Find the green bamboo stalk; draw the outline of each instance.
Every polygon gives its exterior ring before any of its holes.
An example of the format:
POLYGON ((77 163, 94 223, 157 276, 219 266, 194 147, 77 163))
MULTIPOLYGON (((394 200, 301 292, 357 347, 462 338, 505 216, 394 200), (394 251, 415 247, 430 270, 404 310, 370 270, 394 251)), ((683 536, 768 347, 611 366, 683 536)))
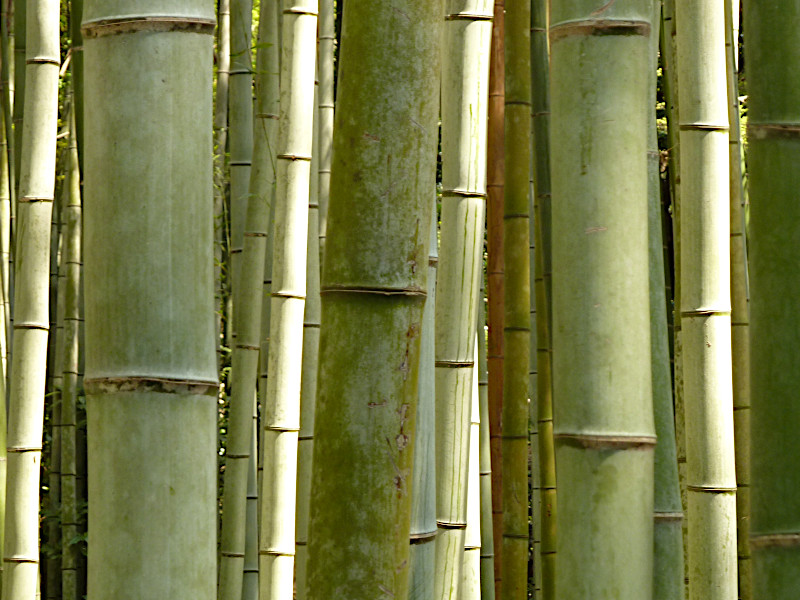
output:
POLYGON ((319 178, 313 176, 319 170, 319 118, 318 90, 315 84, 314 101, 314 121, 310 188, 308 208, 307 267, 307 298, 304 312, 302 372, 300 408, 300 430, 298 440, 298 466, 296 536, 296 597, 300 600, 306 598, 307 549, 313 449, 314 413, 316 399, 320 317, 320 301, 319 288, 320 284, 319 213, 319 178))
POLYGON ((14 4, 14 0, 3 0, 0 4, 0 88, 2 92, 1 102, 3 117, 3 124, 6 147, 5 146, 6 157, 4 165, 8 179, 9 192, 12 203, 15 203, 16 181, 14 134, 13 123, 14 83, 14 48, 13 15, 10 15, 9 10, 14 4))
POLYGON ((492 505, 492 471, 489 424, 487 344, 485 327, 486 319, 486 311, 482 292, 479 306, 478 321, 478 359, 480 428, 479 433, 480 515, 481 545, 480 567, 481 587, 481 600, 493 600, 496 596, 495 584, 494 551, 494 535, 492 505))
POLYGON ((736 557, 735 471, 732 400, 729 235, 728 126, 724 34, 724 3, 700 1, 691 3, 676 3, 679 85, 682 198, 681 203, 681 317, 683 338, 688 510, 689 600, 731 599, 737 594, 736 557))
MULTIPOLYGON (((234 296, 238 305, 248 310, 234 310, 232 367, 231 372, 232 394, 229 407, 222 522, 220 538, 220 567, 218 600, 239 600, 242 596, 246 538, 247 487, 252 439, 253 402, 256 396, 260 345, 264 270, 270 211, 273 203, 272 188, 267 184, 274 180, 274 163, 269 154, 269 144, 274 138, 275 119, 259 118, 252 148, 253 168, 247 167, 250 178, 250 191, 246 198, 246 220, 243 225, 240 280, 234 296)), ((262 6, 256 79, 258 114, 271 114, 279 93, 274 76, 269 71, 269 66, 274 63, 275 57, 269 54, 278 52, 274 34, 276 29, 274 5, 265 1, 262 6)))
POLYGON ((307 593, 310 600, 337 598, 365 600, 377 597, 406 598, 408 591, 412 456, 418 389, 420 337, 427 285, 431 192, 434 188, 443 2, 427 0, 402 0, 393 4, 352 2, 344 13, 335 123, 330 205, 322 281, 322 322, 312 481, 311 520, 307 593))
POLYGON ((334 115, 334 51, 336 43, 335 21, 336 17, 334 0, 319 0, 318 50, 318 68, 319 90, 318 106, 319 124, 319 167, 318 171, 320 216, 319 244, 320 254, 324 253, 328 207, 330 192, 330 176, 334 115))
POLYGON ((86 389, 88 405, 89 500, 89 538, 88 595, 95 600, 155 598, 210 600, 215 597, 216 551, 216 397, 218 392, 213 295, 212 48, 215 17, 212 3, 184 0, 107 0, 87 2, 84 12, 86 122, 85 174, 86 314, 86 389))
POLYGON ((435 436, 435 305, 438 258, 438 218, 436 208, 437 195, 432 193, 432 203, 428 258, 427 298, 423 312, 422 323, 418 393, 413 469, 410 538, 409 600, 430 600, 434 595, 435 536, 437 532, 436 519, 436 496, 435 471, 436 467, 435 436))
POLYGON ((29 115, 20 147, 22 156, 18 215, 19 235, 16 241, 15 331, 8 419, 8 466, 5 523, 3 590, 2 597, 6 600, 29 600, 36 592, 39 557, 38 541, 39 485, 44 402, 47 341, 49 324, 48 303, 49 238, 54 189, 59 59, 59 3, 54 0, 31 1, 27 22, 28 58, 35 59, 26 65, 29 92, 24 111, 29 115))
POLYGON ((656 85, 661 18, 661 1, 655 1, 651 17, 650 60, 648 88, 649 97, 647 166, 648 170, 648 207, 650 339, 654 421, 658 440, 654 456, 654 533, 653 600, 685 600, 682 527, 683 515, 678 477, 668 329, 667 325, 664 253, 662 236, 660 157, 657 140, 656 119, 656 85))
POLYGON ((263 411, 263 471, 261 488, 260 557, 260 597, 264 600, 286 600, 292 598, 295 543, 296 472, 301 378, 303 319, 306 291, 306 257, 310 163, 313 139, 313 119, 306 118, 313 110, 316 50, 317 0, 284 0, 283 5, 280 121, 278 134, 274 234, 269 357, 266 401, 263 411))
MULTIPOLYGON (((2 316, 0 338, 0 352, 2 352, 2 369, 0 385, 0 549, 4 545, 6 480, 7 470, 7 450, 6 441, 8 394, 7 378, 10 372, 8 360, 8 346, 10 322, 9 317, 10 302, 8 285, 10 238, 10 182, 8 174, 8 153, 5 148, 0 153, 0 282, 2 293, 2 316)), ((4 143, 7 139, 5 127, 0 132, 0 138, 4 143)), ((5 568, 0 563, 0 594, 2 589, 2 575, 5 568)))
POLYGON ((253 0, 231 0, 229 94, 228 104, 229 116, 228 131, 230 183, 230 221, 231 225, 230 240, 230 254, 231 294, 233 298, 233 315, 228 315, 231 325, 231 345, 235 343, 237 319, 235 315, 237 305, 243 307, 248 306, 236 299, 239 292, 240 275, 248 206, 248 200, 253 148, 253 87, 251 41, 253 0))
POLYGON ((599 8, 592 2, 553 2, 551 17, 551 151, 553 207, 553 358, 554 434, 559 497, 558 564, 555 584, 559 599, 567 600, 601 597, 642 600, 652 597, 653 553, 653 450, 656 441, 653 418, 651 378, 647 233, 647 173, 648 81, 652 3, 644 0, 599 8))
POLYGON ((467 519, 467 499, 471 401, 479 285, 482 274, 483 237, 486 190, 486 151, 489 55, 493 6, 489 0, 452 0, 446 4, 443 46, 442 83, 442 197, 440 267, 438 273, 435 322, 437 501, 437 522, 435 582, 434 598, 441 600, 459 597, 460 591, 467 519))
POLYGON ((77 600, 78 596, 77 574, 79 550, 77 542, 79 524, 77 486, 76 444, 78 379, 79 303, 81 264, 81 200, 80 175, 76 121, 77 104, 73 104, 70 121, 68 188, 63 214, 62 262, 65 270, 64 294, 59 296, 64 307, 62 348, 62 361, 59 366, 62 373, 62 380, 60 420, 61 448, 60 464, 61 470, 61 539, 62 543, 61 562, 61 592, 63 600, 77 600))
POLYGON ((245 547, 243 567, 242 590, 242 600, 258 600, 258 572, 259 566, 258 543, 258 502, 257 455, 258 421, 257 400, 254 395, 252 408, 251 443, 247 477, 245 519, 245 547))
POLYGON ((495 596, 499 597, 501 592, 502 520, 502 438, 501 423, 503 388, 503 363, 504 355, 503 332, 504 310, 503 223, 504 167, 504 46, 504 16, 505 10, 503 0, 494 0, 490 62, 487 137, 487 188, 486 227, 487 247, 486 271, 488 304, 486 317, 488 327, 487 352, 489 419, 492 474, 492 512, 495 596))
POLYGON ((534 272, 534 285, 536 312, 535 330, 536 395, 537 447, 535 453, 538 458, 536 468, 539 481, 534 522, 540 534, 534 538, 540 540, 534 559, 537 571, 535 579, 542 598, 549 600, 555 598, 556 528, 557 501, 555 455, 553 432, 552 363, 552 321, 550 279, 551 265, 551 188, 550 165, 550 113, 549 80, 548 7, 544 1, 532 2, 531 27, 532 119, 535 194, 533 198, 534 272))
POLYGON ((800 525, 798 518, 798 464, 797 437, 791 432, 798 416, 796 398, 798 363, 797 317, 791 299, 798 291, 796 244, 798 207, 796 202, 797 172, 792 166, 800 156, 800 114, 794 100, 798 91, 798 80, 794 73, 800 61, 800 46, 795 35, 790 34, 800 21, 800 7, 795 1, 773 4, 748 2, 744 6, 745 52, 748 87, 748 186, 750 203, 751 369, 751 506, 750 539, 753 597, 783 600, 794 596, 799 585, 800 525))
POLYGON ((530 122, 531 102, 530 37, 530 1, 506 0, 505 52, 505 135, 504 244, 505 295, 504 341, 505 346, 502 421, 503 520, 502 599, 513 600, 527 597, 528 514, 528 380, 530 342, 529 219, 530 122))
MULTIPOLYGON (((27 0, 13 0, 13 22, 14 42, 13 46, 14 58, 14 93, 12 113, 14 136, 13 142, 14 154, 13 167, 14 165, 15 198, 20 198, 19 193, 22 153, 22 142, 25 90, 26 86, 27 29, 26 24, 27 0)), ((12 222, 12 237, 15 229, 12 222)), ((12 218, 17 215, 12 211, 12 218)))
POLYGON ((746 236, 744 232, 743 185, 743 152, 741 139, 737 71, 739 4, 726 0, 725 7, 726 62, 728 111, 730 125, 729 140, 730 238, 731 314, 732 370, 733 374, 734 440, 737 488, 736 499, 737 527, 737 564, 739 600, 753 600, 749 534, 750 512, 750 346, 746 236))
MULTIPOLYGON (((467 473, 467 524, 465 532, 462 571, 462 578, 460 600, 481 600, 481 526, 479 449, 480 441, 480 395, 477 369, 473 369, 471 406, 470 415, 469 454, 466 467, 467 473)), ((477 338, 475 342, 474 355, 477 359, 477 338)), ((480 328, 483 334, 483 328, 481 323, 480 328)), ((482 302, 482 293, 479 300, 482 302)))
POLYGON ((84 98, 83 89, 84 69, 83 36, 81 32, 81 26, 84 0, 70 0, 70 26, 71 42, 70 53, 71 97, 74 108, 73 112, 75 120, 75 126, 71 135, 76 136, 77 149, 79 158, 77 167, 81 168, 81 160, 83 149, 84 98))

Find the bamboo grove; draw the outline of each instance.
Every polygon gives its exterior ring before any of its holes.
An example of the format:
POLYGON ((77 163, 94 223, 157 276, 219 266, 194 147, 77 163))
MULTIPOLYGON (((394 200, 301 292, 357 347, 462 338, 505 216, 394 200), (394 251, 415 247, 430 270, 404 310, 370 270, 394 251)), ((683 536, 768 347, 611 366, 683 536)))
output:
POLYGON ((794 427, 800 414, 795 392, 800 371, 800 220, 797 197, 800 150, 800 1, 700 0, 392 0, 0 0, 0 548, 0 599, 371 600, 796 600, 800 586, 800 447, 794 427))

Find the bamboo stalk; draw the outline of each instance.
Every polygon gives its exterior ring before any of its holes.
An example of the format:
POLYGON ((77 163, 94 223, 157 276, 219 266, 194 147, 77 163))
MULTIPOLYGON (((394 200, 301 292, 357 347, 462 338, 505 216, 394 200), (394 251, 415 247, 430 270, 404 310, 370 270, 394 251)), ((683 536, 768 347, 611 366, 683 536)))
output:
POLYGON ((551 17, 551 150, 553 209, 553 273, 561 275, 553 279, 553 359, 554 433, 558 487, 558 561, 555 585, 559 599, 568 600, 614 595, 617 599, 644 600, 652 597, 653 553, 653 449, 656 443, 652 404, 647 234, 647 172, 648 82, 652 3, 646 1, 598 7, 591 2, 553 2, 551 17))
POLYGON ((215 597, 216 553, 216 409, 218 386, 215 347, 213 253, 212 37, 215 19, 213 5, 206 2, 127 0, 87 2, 84 12, 86 114, 85 195, 86 388, 88 405, 89 533, 88 596, 94 599, 155 598, 210 600, 215 597))
MULTIPOLYGON (((219 0, 217 15, 217 49, 216 53, 217 67, 216 89, 214 109, 214 142, 215 146, 214 163, 215 193, 214 197, 215 265, 215 292, 218 304, 217 328, 218 358, 221 359, 222 343, 224 336, 223 326, 226 303, 225 285, 223 281, 224 263, 224 250, 227 238, 225 215, 226 187, 229 180, 226 170, 226 154, 228 127, 228 104, 230 69, 230 0, 219 0)), ((229 270, 225 275, 230 276, 229 270)))
POLYGON ((327 236, 322 277, 322 318, 319 379, 315 424, 308 579, 307 590, 309 599, 394 597, 405 598, 408 592, 412 457, 418 389, 420 336, 426 292, 431 193, 434 188, 443 3, 426 0, 402 0, 390 6, 384 3, 351 3, 344 12, 327 236))
MULTIPOLYGON (((469 456, 467 466, 467 525, 465 533, 464 551, 462 557, 463 563, 460 600, 481 600, 481 531, 479 450, 480 440, 480 387, 477 369, 473 369, 472 396, 470 416, 469 456)), ((475 344, 474 355, 477 360, 477 338, 475 344)), ((483 334, 482 323, 480 329, 483 334)))
POLYGON ((681 313, 684 359, 683 369, 687 452, 689 600, 733 599, 737 591, 736 558, 735 473, 732 402, 729 235, 728 127, 724 34, 724 4, 715 2, 676 3, 679 84, 681 161, 681 313))
POLYGON ((327 214, 330 192, 330 176, 334 115, 334 52, 336 45, 336 37, 335 26, 336 14, 334 6, 334 0, 319 0, 318 50, 318 68, 319 90, 318 106, 319 124, 319 166, 318 170, 319 188, 319 235, 320 239, 319 246, 321 256, 324 252, 327 223, 327 214))

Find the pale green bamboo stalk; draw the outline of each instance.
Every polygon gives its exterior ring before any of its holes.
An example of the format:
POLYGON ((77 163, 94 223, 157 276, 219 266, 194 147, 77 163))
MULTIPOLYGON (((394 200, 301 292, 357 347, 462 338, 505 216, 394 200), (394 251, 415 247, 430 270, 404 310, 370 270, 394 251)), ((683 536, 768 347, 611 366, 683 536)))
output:
POLYGON ((435 383, 435 312, 436 282, 438 266, 438 218, 436 208, 437 198, 435 192, 432 196, 431 220, 429 230, 427 297, 422 318, 422 323, 416 428, 414 440, 413 478, 411 487, 412 497, 410 528, 409 589, 408 600, 430 600, 434 594, 435 538, 437 531, 436 518, 435 383))
MULTIPOLYGON (((260 346, 264 268, 270 212, 273 202, 272 189, 269 183, 274 180, 274 163, 269 153, 269 145, 274 133, 267 130, 276 126, 275 119, 259 118, 251 155, 254 160, 252 170, 249 164, 247 171, 250 176, 250 190, 246 197, 246 219, 243 225, 242 246, 239 283, 234 294, 235 301, 247 310, 234 310, 233 330, 236 334, 233 343, 231 378, 233 390, 229 407, 222 522, 220 538, 220 569, 218 593, 218 600, 239 600, 242 596, 246 536, 247 490, 252 431, 253 402, 256 397, 260 346)), ((274 43, 275 20, 270 18, 274 13, 272 4, 264 2, 260 30, 260 46, 257 56, 257 99, 259 115, 271 113, 277 100, 279 91, 269 68, 278 49, 274 43)))
POLYGON ((648 207, 650 339, 654 421, 658 440, 654 456, 654 533, 653 600, 685 600, 682 523, 683 515, 678 478, 674 414, 666 306, 664 253, 662 236, 660 159, 657 140, 656 115, 656 85, 661 18, 661 1, 655 1, 651 17, 650 64, 648 87, 648 145, 647 156, 648 178, 648 207))
POLYGON ((71 98, 74 109, 75 126, 72 133, 76 138, 77 149, 79 158, 78 163, 80 169, 83 145, 84 100, 83 89, 84 59, 83 50, 83 37, 81 31, 81 26, 84 0, 70 0, 69 5, 70 15, 70 31, 71 39, 70 54, 71 98))
POLYGON ((492 503, 492 471, 489 424, 487 344, 485 290, 481 278, 481 292, 479 298, 478 323, 478 371, 480 427, 479 432, 479 466, 480 540, 481 549, 480 556, 480 597, 484 600, 495 600, 494 537, 492 503))
MULTIPOLYGON (((0 548, 3 547, 4 539, 6 492, 7 458, 6 433, 7 429, 8 383, 8 376, 10 372, 8 358, 8 347, 10 322, 9 317, 10 306, 8 285, 10 238, 10 183, 8 169, 8 153, 4 148, 0 153, 0 282, 2 293, 2 316, 0 338, 0 352, 2 352, 2 370, 0 382, 0 446, 0 548)), ((2 578, 4 566, 0 563, 0 594, 2 589, 2 578)), ((7 140, 5 127, 0 133, 3 141, 7 140)), ((1 28, 4 22, 0 21, 1 28)))
POLYGON ((317 0, 284 0, 283 6, 280 120, 277 147, 276 192, 274 210, 274 234, 269 357, 266 401, 263 411, 263 472, 261 489, 260 556, 260 599, 265 600, 287 600, 292 597, 295 547, 295 522, 297 449, 299 426, 303 323, 306 288, 306 256, 310 165, 313 137, 313 119, 307 118, 313 111, 316 52, 317 0))
MULTIPOLYGON (((14 50, 13 15, 9 16, 9 8, 13 8, 13 0, 4 0, 0 6, 0 88, 2 92, 2 107, 6 157, 3 164, 5 175, 8 179, 6 183, 12 207, 16 202, 16 184, 15 153, 13 119, 14 89, 14 50)), ((6 292, 10 297, 8 265, 4 264, 4 280, 6 292)), ((11 299, 6 297, 6 309, 8 312, 11 299)), ((8 225, 9 229, 11 213, 6 218, 10 220, 8 225)), ((6 331, 6 335, 10 337, 10 331, 6 331)))
POLYGON ((76 541, 79 523, 77 485, 76 445, 78 380, 79 307, 81 264, 81 198, 78 144, 75 113, 78 109, 77 104, 73 104, 70 120, 69 152, 66 201, 63 210, 62 258, 65 274, 64 292, 58 296, 64 308, 61 363, 57 366, 62 373, 62 381, 60 418, 61 450, 60 462, 61 472, 61 493, 60 502, 61 524, 61 597, 65 600, 79 599, 77 577, 79 547, 76 541))
POLYGON ((730 128, 729 139, 730 241, 731 313, 731 334, 732 350, 734 441, 737 489, 736 496, 737 531, 737 564, 739 600, 753 600, 749 534, 750 512, 750 340, 747 271, 747 247, 744 229, 743 192, 743 151, 741 139, 737 71, 739 3, 725 0, 725 14, 727 103, 730 128))
POLYGON ((515 600, 527 597, 528 521, 528 398, 530 339, 529 199, 531 86, 530 53, 530 0, 507 0, 505 32, 505 142, 504 233, 505 290, 503 405, 502 414, 503 509, 502 599, 515 600))
POLYGON ((334 0, 319 0, 318 50, 318 68, 319 90, 318 108, 319 122, 319 166, 318 170, 320 217, 319 244, 320 254, 324 253, 324 245, 326 234, 327 212, 330 193, 330 174, 334 116, 334 52, 336 41, 334 0))
POLYGON ((793 430, 798 417, 796 397, 798 374, 798 325, 794 299, 798 291, 798 273, 796 255, 796 237, 798 232, 797 171, 794 167, 800 155, 800 112, 796 103, 798 83, 794 73, 800 63, 800 45, 794 32, 800 21, 800 6, 797 2, 761 3, 746 1, 744 7, 745 51, 748 88, 748 190, 750 198, 749 240, 751 307, 751 491, 750 545, 752 566, 752 592, 755 599, 784 600, 796 596, 800 580, 799 574, 800 522, 798 518, 798 475, 800 471, 797 437, 793 430))
POLYGON ((482 263, 486 189, 486 157, 489 55, 493 6, 489 0, 450 0, 446 5, 443 46, 442 85, 442 191, 441 244, 437 287, 435 320, 437 503, 437 522, 435 582, 434 599, 443 600, 458 597, 463 578, 461 573, 465 543, 471 400, 474 365, 474 344, 482 263))
POLYGON ((652 1, 648 0, 598 8, 593 2, 553 2, 551 17, 551 153, 553 206, 553 359, 554 433, 558 487, 558 560, 555 585, 559 599, 570 600, 600 597, 633 600, 652 598, 653 552, 653 449, 655 445, 651 381, 647 219, 647 141, 652 1))
POLYGON ((250 456, 248 462, 245 519, 245 545, 242 586, 242 600, 258 600, 258 570, 259 566, 258 549, 258 495, 257 450, 258 428, 257 399, 253 397, 250 456))
MULTIPOLYGON (((479 449, 480 441, 480 414, 479 385, 477 369, 473 369, 472 396, 470 416, 469 455, 466 467, 467 473, 467 526, 465 532, 465 537, 463 557, 461 592, 459 598, 463 600, 481 600, 481 530, 479 449)), ((477 358, 477 338, 475 342, 474 357, 477 358)), ((482 302, 482 295, 478 302, 482 302)))
MULTIPOLYGON (((225 283, 223 283, 224 257, 223 249, 227 239, 225 212, 225 191, 228 183, 226 154, 228 127, 228 106, 230 66, 230 0, 219 0, 217 14, 217 49, 216 53, 217 67, 216 89, 214 109, 214 142, 215 146, 214 163, 215 193, 214 197, 215 265, 215 292, 217 299, 219 315, 217 316, 218 346, 222 346, 223 326, 223 316, 226 309, 226 300, 225 283)), ((225 273, 230 278, 230 270, 225 273)), ((218 347, 218 355, 223 351, 218 347)))
POLYGON ((229 115, 228 119, 230 188, 230 265, 232 305, 233 315, 228 315, 231 325, 231 346, 235 343, 237 319, 236 306, 248 306, 236 298, 239 291, 241 264, 247 216, 249 187, 251 175, 253 144, 253 83, 251 46, 252 10, 253 0, 231 0, 229 96, 228 103, 229 115))
POLYGON ((322 279, 322 320, 312 482, 311 520, 307 592, 310 600, 337 598, 364 600, 380 597, 406 598, 408 592, 412 457, 417 401, 422 317, 426 294, 431 195, 434 188, 443 2, 426 0, 400 0, 394 4, 357 2, 348 4, 344 16, 335 123, 330 205, 322 279))
POLYGON ((553 437, 552 359, 551 260, 551 188, 550 165, 550 126, 548 12, 548 3, 537 0, 532 3, 531 27, 531 51, 534 182, 532 233, 534 286, 536 313, 535 330, 531 332, 535 340, 536 388, 532 388, 536 397, 537 447, 533 453, 538 459, 534 465, 539 479, 539 487, 534 505, 539 509, 534 512, 535 543, 538 547, 534 555, 536 589, 541 591, 541 597, 547 600, 555 599, 556 534, 557 497, 554 442, 553 437))
POLYGON ((214 336, 212 75, 211 68, 215 16, 213 4, 199 1, 99 0, 86 3, 84 15, 86 127, 85 135, 86 373, 84 384, 88 400, 89 530, 88 596, 95 600, 157 598, 212 600, 216 593, 216 418, 218 386, 214 336))
MULTIPOLYGON (((13 111, 12 115, 14 135, 13 145, 14 151, 14 165, 15 198, 19 198, 19 192, 22 155, 22 142, 25 90, 26 86, 27 29, 26 24, 27 0, 13 0, 13 30, 15 39, 13 44, 14 60, 14 88, 13 111)), ((12 205, 12 219, 16 216, 15 207, 12 205)), ((15 228, 12 221, 12 236, 15 236, 15 228)))
POLYGON ((320 318, 320 285, 319 212, 319 178, 313 176, 319 170, 319 118, 318 90, 315 84, 313 114, 313 137, 310 186, 308 211, 306 301, 303 325, 303 345, 300 411, 300 429, 298 439, 298 463, 296 537, 296 597, 300 600, 306 598, 306 581, 307 577, 309 510, 311 494, 311 479, 314 436, 314 412, 316 400, 320 318))
POLYGON ((28 84, 25 112, 29 116, 20 146, 22 155, 18 216, 19 235, 16 240, 16 281, 14 306, 15 350, 13 355, 8 418, 8 466, 5 523, 3 591, 4 600, 29 600, 36 592, 39 557, 38 541, 39 483, 44 402, 47 341, 49 324, 48 305, 48 287, 50 222, 53 206, 57 117, 57 96, 59 64, 59 3, 54 0, 32 0, 27 20, 27 57, 35 60, 26 65, 28 84))
POLYGON ((681 315, 683 339, 688 508, 689 600, 732 599, 737 594, 735 474, 732 402, 729 233, 728 125, 724 32, 724 3, 702 0, 690 3, 676 2, 677 28, 681 158, 681 315))

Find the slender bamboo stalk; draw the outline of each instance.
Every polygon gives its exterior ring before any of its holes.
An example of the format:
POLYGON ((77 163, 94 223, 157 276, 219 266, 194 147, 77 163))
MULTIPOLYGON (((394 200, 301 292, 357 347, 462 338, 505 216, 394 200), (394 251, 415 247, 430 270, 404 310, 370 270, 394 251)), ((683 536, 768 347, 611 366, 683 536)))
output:
POLYGON ((298 441, 298 467, 296 536, 296 597, 300 600, 306 598, 307 553, 313 448, 314 412, 316 402, 320 315, 319 212, 319 179, 312 175, 318 172, 319 152, 319 117, 318 90, 315 84, 314 121, 310 188, 308 209, 307 268, 307 297, 304 314, 303 329, 303 348, 300 411, 300 429, 298 441))
POLYGON ((70 0, 70 29, 71 41, 70 52, 71 96, 74 109, 75 126, 72 133, 76 138, 76 145, 78 153, 78 167, 81 168, 81 161, 83 145, 84 101, 83 87, 84 71, 83 36, 81 32, 81 26, 84 0, 70 0))
POLYGON ((334 115, 334 51, 336 44, 336 37, 335 26, 336 14, 333 0, 319 0, 318 50, 318 68, 319 90, 318 106, 319 124, 319 169, 318 167, 320 217, 319 222, 320 254, 324 253, 324 244, 326 235, 327 211, 330 193, 330 176, 334 115))
POLYGON ((84 384, 88 396, 89 534, 88 596, 94 599, 160 598, 209 600, 215 597, 216 551, 216 398, 218 390, 215 344, 213 273, 212 45, 215 16, 212 3, 171 0, 155 4, 147 0, 88 1, 84 11, 86 115, 85 181, 86 373, 84 384))
POLYGON ((737 527, 737 563, 739 600, 753 600, 749 534, 750 518, 750 337, 748 296, 747 247, 744 229, 743 190, 743 152, 741 140, 737 67, 737 45, 739 13, 737 1, 734 12, 732 0, 725 0, 726 65, 728 101, 728 114, 730 125, 729 140, 730 240, 732 373, 733 373, 734 440, 737 488, 736 499, 737 527))
MULTIPOLYGON (((0 548, 3 547, 4 540, 7 466, 7 450, 6 441, 8 396, 9 388, 7 384, 10 371, 7 355, 10 323, 9 316, 10 306, 8 284, 10 237, 10 190, 8 172, 8 155, 4 150, 0 156, 0 270, 0 285, 2 285, 2 315, 0 345, 2 352, 2 371, 0 383, 0 442, 0 548)), ((0 594, 2 583, 3 565, 0 563, 0 594)), ((7 140, 5 128, 0 134, 3 140, 7 140)))
POLYGON ((599 8, 592 2, 553 2, 550 27, 551 61, 553 244, 553 392, 556 399, 554 433, 559 494, 557 593, 564 600, 612 596, 618 599, 643 600, 652 597, 653 553, 653 449, 655 445, 651 380, 647 234, 647 161, 648 93, 652 2, 646 0, 599 8))
POLYGON ((452 0, 446 4, 442 74, 442 199, 440 269, 437 274, 436 320, 436 394, 437 520, 435 586, 434 597, 441 600, 458 597, 462 579, 464 537, 467 520, 467 494, 472 384, 479 284, 482 273, 483 238, 486 190, 486 145, 488 62, 491 34, 492 4, 487 0, 470 1, 452 0))
POLYGON ((683 515, 678 477, 668 329, 667 325, 664 254, 662 238, 660 158, 657 141, 656 118, 656 85, 661 18, 661 1, 655 1, 651 17, 650 60, 648 91, 649 96, 647 165, 648 169, 648 208, 650 339, 654 421, 658 440, 654 456, 654 533, 653 600, 685 600, 682 526, 683 515))
POLYGON ((493 533, 495 596, 499 598, 501 591, 502 519, 502 433, 501 423, 503 390, 503 323, 504 317, 503 222, 504 152, 504 54, 503 50, 505 10, 503 0, 495 0, 494 4, 490 58, 487 140, 487 205, 486 209, 487 249, 486 275, 488 291, 487 320, 488 329, 487 350, 489 420, 492 473, 492 519, 493 533))
MULTIPOLYGON (((250 191, 246 198, 246 219, 243 226, 240 279, 235 297, 240 306, 248 310, 234 310, 234 332, 231 376, 232 390, 229 412, 220 550, 219 600, 239 600, 242 596, 242 587, 246 539, 247 487, 252 439, 253 403, 256 396, 261 332, 261 310, 263 279, 270 211, 273 201, 272 190, 268 183, 274 180, 274 163, 269 155, 269 144, 274 138, 275 119, 259 118, 251 153, 254 163, 246 169, 250 177, 250 191)), ((272 3, 264 1, 260 29, 256 79, 258 114, 267 114, 273 111, 279 92, 274 76, 268 71, 276 58, 269 53, 278 53, 274 35, 277 25, 272 3)))
POLYGON ((800 156, 800 114, 796 102, 798 83, 795 72, 800 61, 800 44, 792 31, 800 22, 800 6, 795 2, 785 2, 773 5, 748 1, 744 5, 745 53, 748 84, 748 184, 750 203, 751 367, 751 508, 750 539, 753 597, 781 600, 793 597, 800 584, 798 565, 800 542, 800 521, 798 517, 798 464, 797 437, 792 431, 798 416, 796 397, 798 374, 798 325, 791 295, 798 293, 796 238, 798 232, 797 171, 792 167, 800 156))
POLYGON ((322 277, 322 318, 319 379, 315 424, 309 558, 308 599, 339 598, 358 600, 379 597, 405 598, 408 592, 412 457, 418 388, 420 337, 426 292, 431 193, 434 188, 443 3, 439 1, 403 0, 389 4, 354 2, 344 12, 327 236, 322 277))
POLYGON ((257 400, 254 395, 253 402, 252 415, 250 456, 248 462, 245 517, 245 547, 243 567, 242 590, 242 600, 258 600, 258 579, 259 565, 258 542, 258 511, 259 507, 258 498, 257 448, 258 432, 258 421, 257 400))
MULTIPOLYGON (((21 169, 24 104, 26 84, 27 30, 26 24, 27 18, 27 0, 13 0, 13 22, 14 42, 13 46, 14 58, 14 96, 12 117, 14 134, 13 146, 14 150, 14 171, 15 192, 14 197, 19 198, 20 173, 21 169)), ((14 236, 15 227, 12 221, 12 236, 14 236)), ((16 216, 12 205, 12 219, 16 216)))
MULTIPOLYGON (((480 432, 480 409, 478 371, 473 368, 472 396, 470 416, 469 454, 467 466, 468 478, 467 491, 467 525, 465 533, 464 551, 462 557, 463 563, 460 600, 481 600, 481 589, 480 566, 481 550, 480 471, 479 458, 480 432)), ((475 342, 474 355, 477 359, 477 338, 475 342)), ((480 329, 482 334, 483 327, 481 323, 480 329)))
POLYGON ((731 599, 737 592, 736 559, 735 471, 732 400, 729 235, 728 126, 724 34, 724 4, 710 0, 676 4, 679 84, 682 198, 681 203, 681 313, 684 359, 684 391, 687 452, 689 600, 731 599))
POLYGON ((533 148, 535 195, 533 199, 534 265, 534 285, 536 312, 535 332, 536 348, 535 358, 537 375, 536 381, 537 463, 535 467, 540 480, 534 520, 540 531, 538 547, 534 557, 538 572, 538 585, 543 599, 552 600, 555 596, 556 526, 557 503, 555 453, 553 433, 552 362, 552 318, 550 280, 551 266, 551 188, 550 165, 550 128, 548 6, 544 1, 532 2, 531 55, 533 134, 533 148))
POLYGON ((489 424, 487 346, 485 288, 481 285, 478 316, 478 364, 480 425, 479 436, 480 514, 481 548, 480 558, 481 600, 492 600, 496 597, 494 559, 494 534, 492 504, 492 471, 489 424))
POLYGON ((528 380, 530 341, 529 221, 530 121, 531 104, 530 35, 530 1, 506 0, 505 53, 505 134, 504 242, 505 298, 502 431, 503 510, 502 599, 515 600, 527 597, 528 513, 528 380))
POLYGON ((428 600, 434 597, 435 537, 437 532, 436 515, 435 388, 435 306, 438 259, 438 218, 436 208, 437 195, 432 193, 432 205, 428 257, 427 297, 422 318, 420 361, 413 470, 410 536, 410 567, 409 600, 428 600))
POLYGON ((24 110, 29 116, 20 147, 22 156, 18 215, 20 230, 16 242, 15 333, 8 419, 8 466, 5 523, 3 590, 2 597, 6 600, 30 600, 36 592, 39 557, 38 541, 39 483, 44 402, 46 357, 49 322, 48 309, 48 283, 50 223, 53 206, 57 117, 57 104, 59 61, 59 3, 55 0, 41 0, 30 4, 27 21, 27 58, 32 59, 26 66, 29 92, 24 110))
POLYGON ((61 463, 61 539, 62 543, 61 562, 61 592, 63 600, 77 600, 78 596, 77 574, 79 549, 77 542, 79 521, 78 513, 76 444, 78 379, 79 307, 81 264, 81 201, 80 174, 77 135, 72 135, 76 130, 75 112, 79 109, 77 104, 73 104, 70 123, 68 188, 67 201, 64 207, 62 257, 65 273, 64 293, 60 297, 64 307, 61 369, 63 380, 61 394, 61 463))
POLYGON ((316 50, 317 0, 284 0, 283 4, 280 120, 277 147, 277 182, 274 219, 274 266, 272 274, 270 337, 266 402, 263 412, 263 474, 261 491, 260 582, 260 598, 287 600, 292 597, 294 564, 297 445, 299 432, 303 321, 306 290, 306 256, 310 165, 313 137, 313 119, 307 118, 313 111, 316 50))

